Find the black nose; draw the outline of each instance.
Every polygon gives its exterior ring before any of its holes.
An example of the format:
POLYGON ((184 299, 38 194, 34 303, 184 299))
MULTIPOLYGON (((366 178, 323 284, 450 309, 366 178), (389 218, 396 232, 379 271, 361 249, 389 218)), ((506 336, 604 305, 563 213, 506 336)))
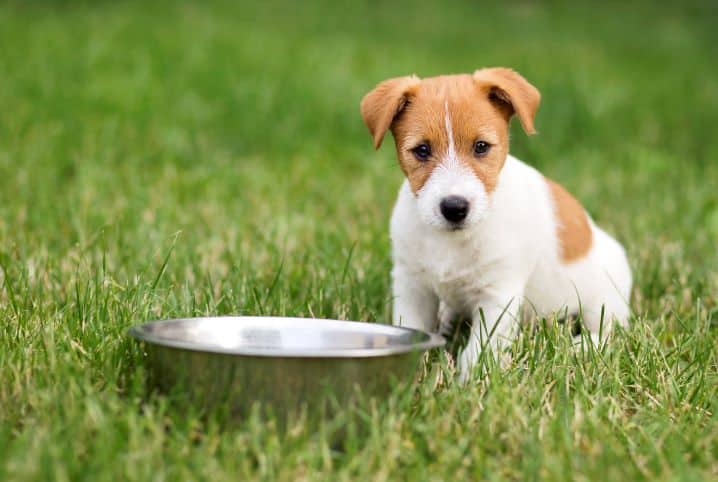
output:
POLYGON ((450 196, 441 200, 440 205, 440 209, 443 216, 449 221, 455 223, 463 221, 466 217, 469 211, 469 203, 465 198, 458 196, 450 196))

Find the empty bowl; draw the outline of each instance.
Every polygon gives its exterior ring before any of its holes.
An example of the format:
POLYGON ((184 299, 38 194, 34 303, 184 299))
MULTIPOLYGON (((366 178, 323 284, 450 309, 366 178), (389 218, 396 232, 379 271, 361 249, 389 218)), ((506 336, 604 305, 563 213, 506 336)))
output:
POLYGON ((373 323, 318 319, 271 317, 207 317, 156 321, 132 327, 128 333, 141 343, 150 385, 176 399, 186 400, 202 410, 224 410, 235 419, 241 419, 255 406, 282 419, 304 412, 313 415, 329 416, 359 398, 385 397, 398 385, 409 385, 415 379, 421 356, 425 351, 444 345, 442 336, 401 327, 373 323))

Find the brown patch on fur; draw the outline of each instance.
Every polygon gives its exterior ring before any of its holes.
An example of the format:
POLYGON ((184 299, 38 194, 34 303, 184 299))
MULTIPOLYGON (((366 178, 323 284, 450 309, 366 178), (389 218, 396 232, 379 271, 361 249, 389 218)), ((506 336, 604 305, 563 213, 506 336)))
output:
POLYGON ((535 133, 534 120, 540 101, 540 92, 524 78, 519 74, 511 69, 505 68, 486 68, 475 71, 473 75, 475 81, 482 85, 492 101, 502 106, 509 118, 514 112, 518 117, 525 132, 530 135, 535 133))
POLYGON ((361 100, 360 108, 363 119, 371 134, 374 142, 374 146, 377 150, 381 145, 384 136, 394 119, 405 107, 412 92, 420 83, 420 79, 415 76, 408 76, 385 80, 379 84, 361 100))
POLYGON ((428 88, 430 81, 423 81, 415 91, 404 111, 391 126, 392 133, 395 139, 398 160, 401 168, 409 181, 412 191, 416 193, 421 189, 441 160, 448 147, 448 140, 444 129, 443 98, 432 94, 428 88), (424 142, 431 146, 432 156, 426 161, 417 160, 411 149, 424 142))
POLYGON ((496 109, 486 95, 477 89, 469 75, 463 89, 457 91, 455 95, 449 97, 448 104, 448 113, 452 128, 456 153, 462 163, 473 171, 483 184, 487 193, 493 192, 497 184, 499 175, 507 157, 509 145, 509 134, 508 123, 501 112, 496 109), (493 146, 485 156, 477 158, 474 153, 474 143, 479 140, 484 140, 493 146))
POLYGON ((494 190, 508 153, 510 116, 516 113, 527 133, 534 133, 533 121, 540 98, 538 91, 519 75, 510 69, 496 68, 476 71, 473 75, 466 74, 435 77, 421 80, 414 76, 395 78, 382 82, 361 101, 361 113, 373 137, 375 148, 379 147, 387 129, 391 129, 396 142, 396 148, 400 166, 407 178, 414 194, 422 188, 436 167, 445 160, 449 145, 445 121, 447 109, 453 133, 453 141, 458 161, 473 171, 489 193, 494 190), (432 155, 428 160, 418 160, 411 150, 423 142, 431 145, 432 155), (474 143, 480 140, 488 142, 492 147, 486 155, 479 157, 474 156, 474 143))
POLYGON ((575 261, 585 256, 591 248, 592 242, 592 232, 586 212, 579 202, 563 187, 550 179, 546 178, 554 204, 557 223, 557 235, 559 242, 561 259, 565 262, 575 261))

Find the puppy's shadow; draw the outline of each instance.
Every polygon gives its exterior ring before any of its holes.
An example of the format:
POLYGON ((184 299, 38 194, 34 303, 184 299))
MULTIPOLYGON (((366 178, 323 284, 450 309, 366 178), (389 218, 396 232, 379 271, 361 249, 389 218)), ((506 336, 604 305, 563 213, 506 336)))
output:
MULTIPOLYGON (((472 319, 468 318, 457 318, 451 321, 451 332, 446 337, 446 350, 455 358, 466 345, 471 334, 472 319)), ((554 322, 560 325, 568 325, 571 337, 577 337, 581 335, 582 331, 582 323, 579 314, 564 314, 549 322, 554 322)), ((535 320, 532 322, 527 322, 521 323, 519 332, 527 331, 531 332, 531 326, 534 332, 539 329, 540 326, 544 326, 550 320, 535 320)))
POLYGON ((470 337, 472 321, 470 318, 460 317, 451 321, 451 330, 449 334, 445 336, 446 342, 446 349, 455 359, 460 352, 466 345, 470 337))

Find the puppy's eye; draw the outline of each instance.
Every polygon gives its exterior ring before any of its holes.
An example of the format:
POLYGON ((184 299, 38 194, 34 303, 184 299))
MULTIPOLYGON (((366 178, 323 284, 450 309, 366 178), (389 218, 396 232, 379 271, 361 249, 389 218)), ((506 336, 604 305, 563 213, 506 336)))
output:
POLYGON ((423 161, 427 161, 431 155, 431 149, 428 143, 422 143, 410 150, 418 160, 423 161))
POLYGON ((480 141, 475 142, 474 147, 474 153, 476 157, 482 157, 490 150, 491 146, 490 144, 484 141, 478 140, 480 141))

